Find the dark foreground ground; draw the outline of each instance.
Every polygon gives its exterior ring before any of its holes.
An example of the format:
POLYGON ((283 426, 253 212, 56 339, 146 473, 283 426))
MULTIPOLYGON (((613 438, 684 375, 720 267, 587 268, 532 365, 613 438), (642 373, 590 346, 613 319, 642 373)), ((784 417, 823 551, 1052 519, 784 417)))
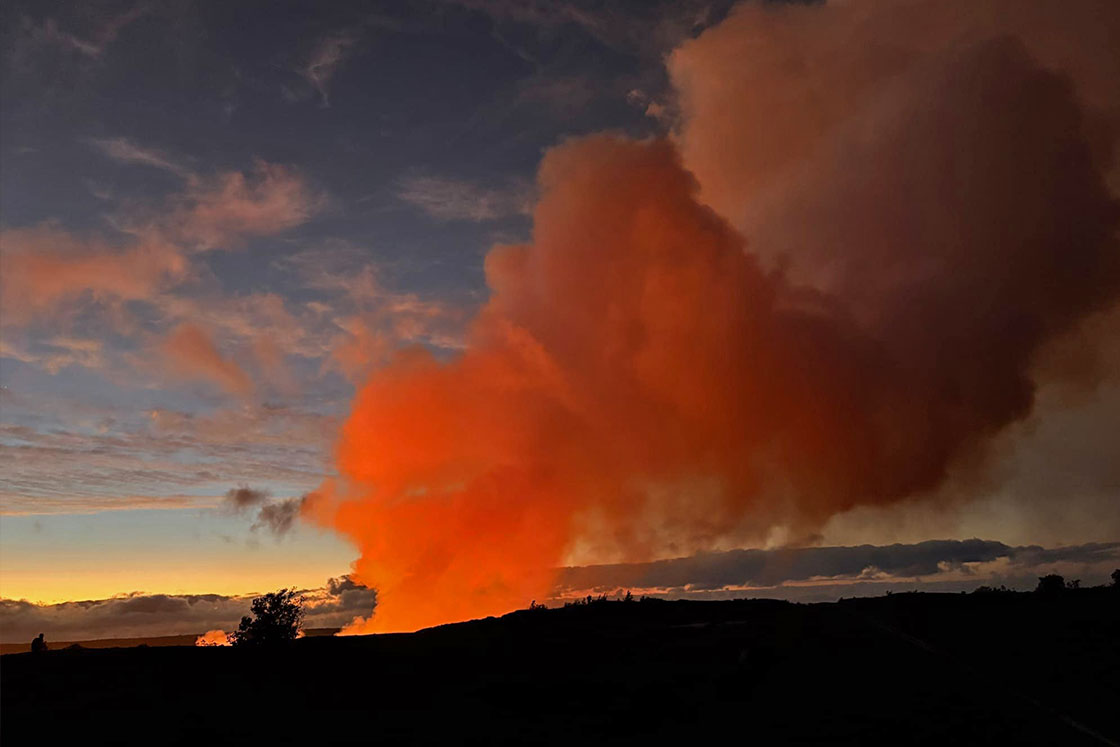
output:
POLYGON ((527 611, 405 635, 304 639, 276 652, 186 647, 79 650, 3 656, 0 662, 1 738, 10 747, 26 744, 223 744, 603 744, 1086 745, 1120 743, 1120 593, 1089 588, 1048 598, 1033 594, 953 595, 907 594, 822 605, 797 605, 775 601, 598 603, 559 610, 527 611))

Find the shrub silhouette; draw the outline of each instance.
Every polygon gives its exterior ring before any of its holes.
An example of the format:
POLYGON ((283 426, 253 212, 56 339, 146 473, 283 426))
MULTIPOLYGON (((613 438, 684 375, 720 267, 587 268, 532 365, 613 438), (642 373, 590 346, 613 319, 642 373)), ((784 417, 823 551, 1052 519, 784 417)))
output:
POLYGON ((1004 594, 1013 593, 1013 590, 1003 585, 996 587, 986 585, 982 585, 973 590, 973 594, 981 595, 1004 594))
POLYGON ((1111 586, 1114 590, 1120 590, 1120 569, 1115 569, 1110 576, 1112 581, 1111 586))
POLYGON ((588 606, 594 604, 600 604, 607 603, 611 601, 606 594, 602 594, 598 597, 594 597, 590 594, 583 598, 579 598, 573 601, 564 602, 564 607, 573 607, 588 606))
POLYGON ((240 647, 274 645, 289 642, 298 637, 301 629, 304 612, 302 607, 303 599, 297 596, 294 589, 283 589, 253 599, 251 609, 254 617, 246 616, 242 617, 238 630, 230 635, 232 645, 240 647))

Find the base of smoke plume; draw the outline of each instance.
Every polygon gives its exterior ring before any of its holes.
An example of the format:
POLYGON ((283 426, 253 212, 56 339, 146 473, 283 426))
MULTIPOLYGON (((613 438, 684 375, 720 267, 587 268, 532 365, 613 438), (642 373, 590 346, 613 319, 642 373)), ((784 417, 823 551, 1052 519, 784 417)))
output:
MULTIPOLYGON (((699 554, 690 557, 642 563, 561 568, 558 583, 549 599, 525 600, 525 606, 539 601, 551 607, 602 595, 613 598, 648 596, 667 599, 720 600, 743 598, 766 598, 805 603, 833 602, 843 598, 880 596, 892 591, 969 592, 982 585, 1001 586, 1024 591, 1034 590, 1039 577, 1053 573, 1081 580, 1086 587, 1106 583, 1112 570, 1120 566, 1120 542, 1085 544, 1065 547, 1009 546, 996 541, 974 540, 934 540, 910 545, 799 548, 770 550, 740 550, 699 554)), ((375 614, 355 617, 338 635, 360 635, 388 631, 376 629, 375 614)))

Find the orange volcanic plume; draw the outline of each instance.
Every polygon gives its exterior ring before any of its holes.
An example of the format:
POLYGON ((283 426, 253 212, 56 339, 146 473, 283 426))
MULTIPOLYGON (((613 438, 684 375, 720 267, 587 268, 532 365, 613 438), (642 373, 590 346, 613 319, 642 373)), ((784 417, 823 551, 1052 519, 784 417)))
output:
POLYGON ((1115 301, 1120 284, 1116 202, 1105 185, 1111 152, 1098 138, 1111 110, 1084 106, 1066 78, 1040 64, 1022 43, 990 33, 991 18, 958 38, 939 25, 938 44, 957 39, 951 50, 934 52, 888 34, 898 14, 870 23, 871 5, 853 3, 863 14, 846 20, 847 46, 826 44, 813 9, 797 8, 767 33, 772 16, 740 14, 687 47, 673 62, 687 119, 676 141, 594 136, 554 147, 542 161, 532 243, 494 248, 485 261, 491 297, 472 323, 466 352, 444 363, 419 348, 401 351, 360 389, 338 445, 339 476, 306 501, 304 514, 351 537, 360 550, 354 580, 379 589, 377 613, 351 626, 351 632, 403 630, 502 612, 548 596, 557 566, 576 557, 639 560, 762 541, 779 527, 794 541, 807 538, 837 511, 934 493, 954 465, 979 462, 992 435, 1030 413, 1035 382, 1031 364, 1041 347, 1115 301), (757 33, 785 34, 792 60, 750 39, 757 33), (719 48, 777 56, 753 67, 719 48), (860 39, 895 44, 860 57, 860 39), (742 79, 770 67, 774 85, 742 79), (845 82, 851 84, 850 108, 835 103, 845 82), (762 119, 770 110, 791 120, 774 126, 762 119), (801 88, 779 85, 792 69, 801 88))

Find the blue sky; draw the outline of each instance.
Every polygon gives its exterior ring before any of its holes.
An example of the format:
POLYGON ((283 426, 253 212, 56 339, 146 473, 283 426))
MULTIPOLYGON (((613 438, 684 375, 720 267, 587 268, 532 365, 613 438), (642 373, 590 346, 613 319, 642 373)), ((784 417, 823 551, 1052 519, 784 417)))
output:
POLYGON ((575 9, 541 3, 14 3, 5 4, 3 107, 0 122, 0 213, 8 245, 34 243, 34 250, 71 256, 97 245, 106 256, 156 242, 185 264, 142 271, 129 259, 92 266, 93 290, 74 278, 54 296, 7 308, 0 373, 5 451, 2 595, 50 600, 139 589, 230 593, 267 587, 282 574, 259 571, 262 566, 289 567, 293 554, 314 558, 315 570, 296 573, 305 584, 329 567, 342 574, 354 551, 332 535, 302 527, 279 539, 251 528, 251 517, 223 514, 224 493, 241 484, 268 491, 276 500, 301 495, 331 473, 329 448, 358 378, 388 350, 414 343, 454 356, 473 309, 486 298, 481 259, 491 244, 528 239, 536 168, 543 150, 568 136, 608 129, 643 136, 665 129, 647 110, 668 85, 661 58, 678 40, 719 19, 727 7, 705 3, 575 9), (196 361, 198 351, 169 354, 164 342, 186 323, 199 331, 219 360, 196 361), (253 214, 225 220, 200 218, 197 206, 234 196, 253 214), (137 558, 150 567, 154 541, 175 570, 137 572, 137 558), (45 580, 75 566, 100 569, 62 584, 45 580), (117 294, 113 275, 138 278, 128 292, 117 294), (221 568, 258 567, 220 580, 221 568), (342 362, 336 351, 349 345, 354 355, 342 362))

